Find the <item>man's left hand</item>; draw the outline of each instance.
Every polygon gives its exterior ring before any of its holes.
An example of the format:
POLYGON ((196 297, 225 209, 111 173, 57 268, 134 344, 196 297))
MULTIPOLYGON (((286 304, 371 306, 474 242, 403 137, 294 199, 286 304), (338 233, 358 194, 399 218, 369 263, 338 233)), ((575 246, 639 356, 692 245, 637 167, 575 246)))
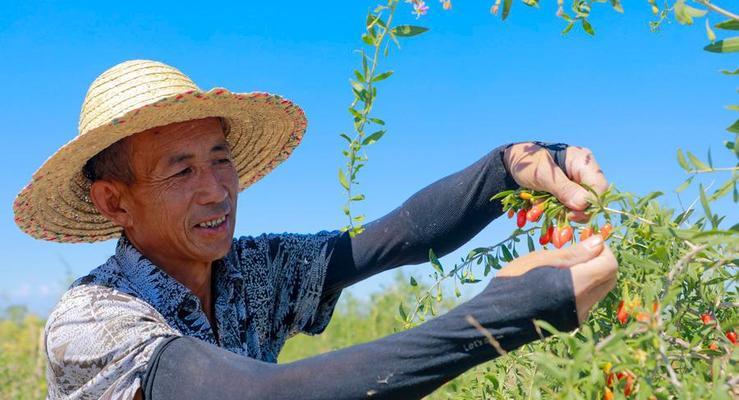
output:
POLYGON ((588 222, 589 216, 583 211, 588 207, 592 194, 579 184, 586 184, 593 188, 596 193, 601 194, 608 188, 608 182, 590 150, 586 148, 577 146, 568 146, 565 155, 566 172, 560 168, 546 149, 534 143, 528 142, 512 145, 505 150, 504 161, 514 180, 522 187, 551 193, 563 204, 570 209, 569 218, 577 222, 588 222))

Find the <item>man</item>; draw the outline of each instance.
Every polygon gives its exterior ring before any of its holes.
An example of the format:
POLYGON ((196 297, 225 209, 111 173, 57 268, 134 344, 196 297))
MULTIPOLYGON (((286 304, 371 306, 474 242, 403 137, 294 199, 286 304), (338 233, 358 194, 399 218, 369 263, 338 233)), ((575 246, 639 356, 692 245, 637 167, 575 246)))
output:
POLYGON ((423 263, 430 247, 442 256, 461 246, 501 213, 501 205, 488 199, 501 190, 522 186, 551 192, 572 210, 571 219, 584 221, 588 194, 578 183, 587 183, 602 192, 607 182, 589 151, 581 148, 523 143, 499 147, 469 167, 424 188, 387 215, 366 225, 366 231, 353 238, 336 230, 314 234, 271 234, 233 239, 237 193, 265 175, 291 153, 305 131, 305 116, 292 102, 264 93, 236 94, 219 88, 203 93, 182 72, 158 62, 137 60, 122 63, 101 74, 91 85, 82 108, 78 136, 47 160, 16 199, 14 210, 18 227, 37 238, 62 242, 93 242, 120 236, 115 256, 74 283, 50 315, 46 327, 48 398, 159 399, 219 398, 288 399, 420 398, 471 367, 500 355, 466 318, 472 315, 493 337, 502 350, 508 351, 539 338, 532 321, 542 318, 561 330, 572 330, 585 319, 590 308, 614 286, 617 267, 613 254, 598 236, 563 250, 535 252, 509 263, 479 295, 442 316, 406 331, 370 342, 288 364, 274 364, 286 339, 299 332, 317 334, 325 329, 342 289, 364 278, 399 265, 423 263))

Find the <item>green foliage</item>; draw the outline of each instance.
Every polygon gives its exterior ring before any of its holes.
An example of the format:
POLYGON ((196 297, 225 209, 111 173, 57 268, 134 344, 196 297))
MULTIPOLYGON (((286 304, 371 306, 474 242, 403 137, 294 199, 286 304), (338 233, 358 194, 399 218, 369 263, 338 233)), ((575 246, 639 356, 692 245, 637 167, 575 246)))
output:
POLYGON ((46 396, 45 371, 45 357, 43 351, 43 333, 44 321, 33 315, 29 314, 23 307, 13 306, 0 313, 0 399, 42 399, 46 396))

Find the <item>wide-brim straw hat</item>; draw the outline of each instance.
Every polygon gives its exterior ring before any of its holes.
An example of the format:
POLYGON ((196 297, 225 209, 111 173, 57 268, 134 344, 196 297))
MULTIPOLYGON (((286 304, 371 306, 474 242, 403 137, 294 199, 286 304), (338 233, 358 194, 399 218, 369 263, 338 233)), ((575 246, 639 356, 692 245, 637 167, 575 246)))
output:
POLYGON ((13 205, 16 224, 25 232, 35 238, 58 242, 92 242, 106 240, 119 236, 122 229, 98 212, 89 196, 91 182, 82 174, 83 167, 89 159, 118 140, 148 129, 173 123, 210 117, 222 117, 229 127, 227 137, 238 173, 240 191, 266 175, 289 156, 301 140, 306 128, 306 118, 301 108, 280 96, 263 92, 233 93, 220 87, 203 92, 185 75, 175 68, 159 62, 144 60, 134 60, 121 63, 102 73, 90 86, 82 107, 77 136, 57 151, 34 173, 31 181, 18 195, 13 205))

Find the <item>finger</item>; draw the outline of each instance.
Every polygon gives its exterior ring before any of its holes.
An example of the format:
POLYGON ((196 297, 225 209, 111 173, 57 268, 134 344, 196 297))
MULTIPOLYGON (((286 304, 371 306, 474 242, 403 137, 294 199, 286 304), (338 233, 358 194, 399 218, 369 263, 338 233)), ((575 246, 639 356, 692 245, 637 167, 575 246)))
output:
POLYGON ((512 262, 517 270, 526 269, 544 265, 564 268, 587 262, 598 256, 602 251, 604 247, 604 243, 600 235, 593 235, 591 237, 572 246, 556 250, 548 250, 531 253, 512 262))
POLYGON ((545 189, 554 195, 560 202, 568 208, 575 211, 584 211, 590 204, 588 200, 593 195, 580 185, 569 179, 559 167, 556 167, 553 173, 553 178, 552 187, 545 189))
POLYGON ((588 278, 590 282, 590 287, 596 287, 608 282, 615 281, 618 268, 617 261, 610 248, 606 245, 602 245, 602 250, 599 255, 585 262, 576 265, 571 268, 573 276, 580 275, 588 278))
POLYGON ((601 194, 608 188, 608 183, 602 170, 596 160, 594 156, 590 150, 578 147, 569 147, 567 153, 566 159, 569 161, 567 167, 570 176, 576 183, 585 184, 591 187, 596 193, 601 194))

